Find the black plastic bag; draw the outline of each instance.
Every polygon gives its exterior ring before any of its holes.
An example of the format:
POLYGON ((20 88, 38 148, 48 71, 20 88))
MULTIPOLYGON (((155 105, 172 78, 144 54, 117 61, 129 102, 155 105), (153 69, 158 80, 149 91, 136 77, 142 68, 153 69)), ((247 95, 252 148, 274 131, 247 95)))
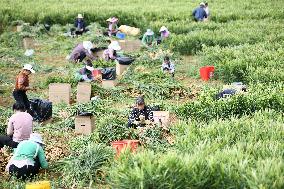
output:
POLYGON ((217 100, 223 98, 227 98, 231 96, 236 94, 236 90, 232 89, 226 89, 216 95, 216 98, 217 100))
POLYGON ((115 80, 116 78, 116 69, 114 68, 104 68, 104 70, 103 68, 101 72, 102 74, 102 79, 105 80, 115 80))
POLYGON ((127 57, 117 57, 116 60, 120 63, 118 64, 125 65, 129 65, 135 60, 133 58, 127 57))
POLYGON ((52 102, 46 101, 47 100, 36 99, 32 99, 31 98, 30 103, 31 114, 34 119, 34 121, 38 121, 41 122, 50 119, 52 116, 52 102))

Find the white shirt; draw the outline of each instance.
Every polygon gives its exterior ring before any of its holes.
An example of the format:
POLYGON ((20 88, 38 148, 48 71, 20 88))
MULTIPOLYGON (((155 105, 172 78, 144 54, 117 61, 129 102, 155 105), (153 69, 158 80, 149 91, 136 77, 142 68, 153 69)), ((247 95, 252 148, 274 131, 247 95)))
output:
POLYGON ((164 62, 162 65, 162 71, 164 71, 164 69, 168 69, 170 73, 174 73, 175 69, 175 67, 173 63, 168 64, 164 62))

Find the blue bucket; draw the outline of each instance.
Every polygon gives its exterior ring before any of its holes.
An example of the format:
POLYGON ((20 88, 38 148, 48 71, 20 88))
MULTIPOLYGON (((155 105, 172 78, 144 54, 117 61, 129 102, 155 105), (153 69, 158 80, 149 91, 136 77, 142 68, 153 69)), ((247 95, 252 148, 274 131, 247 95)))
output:
POLYGON ((126 35, 125 33, 118 32, 116 35, 117 38, 120 39, 125 39, 126 35))

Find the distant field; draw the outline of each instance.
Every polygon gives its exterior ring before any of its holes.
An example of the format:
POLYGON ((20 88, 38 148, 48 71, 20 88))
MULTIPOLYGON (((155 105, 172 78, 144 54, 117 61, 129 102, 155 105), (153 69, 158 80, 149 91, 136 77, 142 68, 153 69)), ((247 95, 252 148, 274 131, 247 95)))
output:
MULTIPOLYGON (((82 13, 88 21, 97 21, 103 23, 105 19, 111 16, 115 16, 119 17, 122 24, 128 24, 143 27, 147 27, 150 21, 160 21, 168 22, 180 20, 184 20, 191 21, 191 12, 201 2, 194 0, 179 0, 175 1, 169 0, 125 0, 121 1, 107 0, 80 0, 82 1, 72 0, 16 0, 12 1, 8 0, 2 0, 0 3, 0 22, 3 26, 9 24, 11 21, 19 19, 32 23, 41 22, 47 22, 65 24, 72 21, 78 13, 82 13)), ((215 0, 213 1, 209 1, 210 8, 212 12, 211 20, 218 22, 226 22, 232 20, 240 20, 258 19, 271 18, 275 19, 284 18, 284 10, 282 9, 284 2, 273 0, 272 1, 266 0, 215 0)))

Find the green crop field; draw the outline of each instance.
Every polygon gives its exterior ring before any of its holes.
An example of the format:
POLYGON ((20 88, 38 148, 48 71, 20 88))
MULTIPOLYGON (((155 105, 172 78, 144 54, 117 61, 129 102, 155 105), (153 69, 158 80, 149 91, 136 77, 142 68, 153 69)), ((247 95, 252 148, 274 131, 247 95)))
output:
MULTIPOLYGON (((25 63, 32 63, 37 72, 31 76, 30 83, 36 90, 27 93, 29 98, 48 99, 48 87, 50 83, 70 83, 72 87, 72 105, 61 104, 53 106, 53 121, 47 124, 34 123, 34 130, 42 134, 46 144, 45 151, 49 166, 48 170, 43 170, 33 181, 49 180, 53 189, 78 189, 85 188, 174 189, 179 188, 202 189, 209 188, 284 189, 284 5, 284 1, 268 0, 208 0, 211 15, 208 22, 194 22, 191 13, 201 2, 194 0, 80 0, 0 0, 0 135, 4 135, 7 127, 7 121, 12 114, 12 105, 14 101, 12 94, 16 75, 25 63), (78 82, 73 75, 82 65, 69 63, 65 58, 72 50, 76 44, 85 40, 92 41, 97 47, 106 48, 108 37, 103 35, 107 26, 105 20, 113 15, 119 18, 119 25, 128 25, 140 28, 143 33, 139 36, 126 38, 131 40, 140 38, 147 28, 151 28, 157 34, 161 26, 166 25, 171 33, 169 39, 152 49, 143 48, 139 51, 124 54, 136 59, 119 80, 119 84, 114 88, 104 90, 99 82, 92 82, 92 96, 99 96, 100 100, 81 104, 75 103, 78 82), (167 131, 158 126, 147 127, 143 133, 125 126, 135 98, 142 94, 148 104, 170 112, 170 125, 167 131), (96 128, 91 135, 78 135, 74 134, 75 118, 77 111, 87 111, 94 114, 96 128), (91 32, 76 38, 65 37, 63 33, 67 32, 78 13, 83 14, 91 32), (227 99, 216 100, 215 96, 224 86, 233 82, 244 82, 248 88, 247 92, 235 95, 227 99), (124 139, 140 140, 140 146, 134 154, 127 150, 117 158, 110 142, 124 139), (176 66, 176 73, 174 79, 162 73, 161 64, 164 56, 170 56, 176 66), (215 66, 214 77, 206 82, 200 79, 199 68, 207 65, 215 66), (24 37, 34 38, 34 55, 30 57, 24 55, 25 50, 22 43, 24 37), (13 26, 27 21, 31 26, 25 26, 22 32, 13 32, 13 26), (47 32, 42 24, 51 24, 51 29, 47 32)), ((0 152, 0 189, 25 188, 25 183, 9 176, 4 170, 12 153, 11 149, 6 148, 0 152)), ((116 63, 100 60, 92 62, 95 67, 114 67, 116 63)))

